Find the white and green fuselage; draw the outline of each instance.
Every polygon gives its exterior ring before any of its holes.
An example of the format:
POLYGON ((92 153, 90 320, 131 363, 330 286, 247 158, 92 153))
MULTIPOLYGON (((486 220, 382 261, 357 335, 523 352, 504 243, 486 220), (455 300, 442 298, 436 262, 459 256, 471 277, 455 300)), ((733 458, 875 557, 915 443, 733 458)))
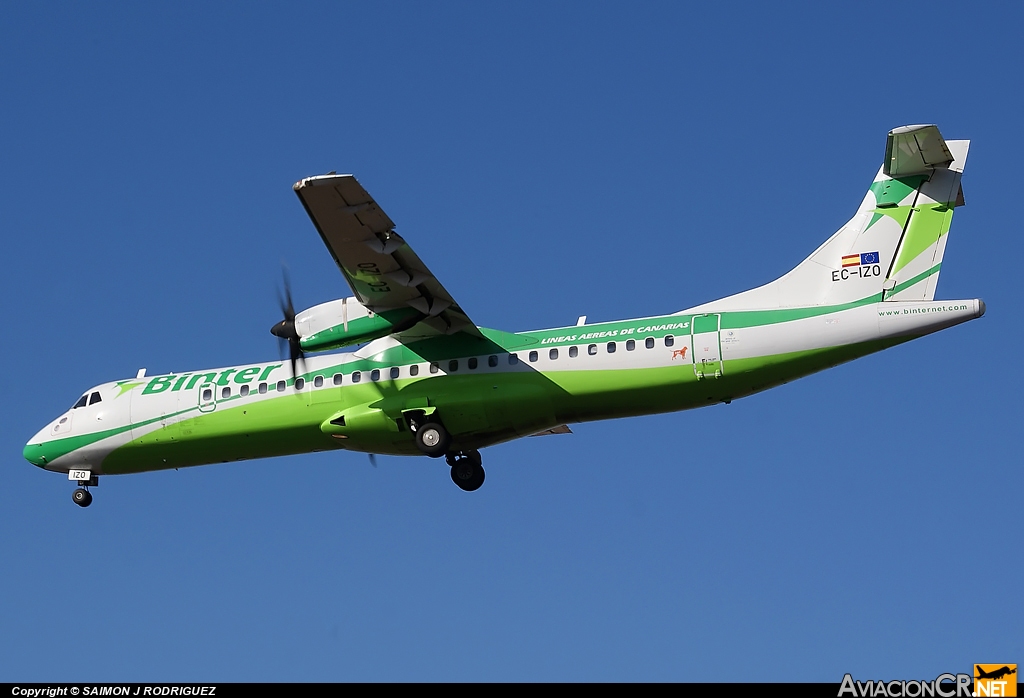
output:
POLYGON ((334 449, 406 455, 418 454, 402 416, 407 409, 434 408, 461 448, 479 448, 570 423, 688 409, 735 399, 980 316, 985 309, 980 301, 868 302, 849 307, 680 315, 514 334, 484 331, 486 340, 439 337, 408 346, 384 338, 353 353, 309 358, 299 381, 291 378, 288 363, 246 365, 106 383, 88 392, 100 392, 101 401, 69 411, 41 431, 25 448, 25 456, 34 464, 59 472, 82 468, 98 474, 119 474, 334 449), (345 427, 332 424, 344 415, 345 427))
MULTIPOLYGON (((410 430, 410 415, 439 420, 451 435, 453 451, 468 451, 579 422, 688 409, 736 399, 983 315, 981 300, 933 301, 953 209, 962 199, 960 180, 968 142, 943 141, 934 127, 906 127, 890 133, 887 160, 853 219, 790 273, 765 286, 666 316, 518 333, 463 326, 465 315, 444 293, 415 258, 383 236, 371 260, 358 262, 370 247, 348 246, 315 197, 300 188, 330 184, 354 217, 370 204, 352 202, 348 179, 335 186, 334 175, 302 181, 295 187, 357 296, 341 309, 344 322, 300 315, 295 324, 302 339, 326 337, 340 347, 357 323, 394 323, 354 352, 308 356, 295 377, 288 362, 245 365, 123 380, 100 385, 33 437, 23 451, 30 463, 56 472, 79 470, 102 476, 334 449, 401 455, 420 454, 410 430), (402 311, 374 309, 372 291, 407 295, 402 311), (402 274, 383 268, 393 256, 402 274), (449 330, 433 332, 443 319, 449 330)), ((373 221, 363 216, 358 225, 373 227, 373 221)))

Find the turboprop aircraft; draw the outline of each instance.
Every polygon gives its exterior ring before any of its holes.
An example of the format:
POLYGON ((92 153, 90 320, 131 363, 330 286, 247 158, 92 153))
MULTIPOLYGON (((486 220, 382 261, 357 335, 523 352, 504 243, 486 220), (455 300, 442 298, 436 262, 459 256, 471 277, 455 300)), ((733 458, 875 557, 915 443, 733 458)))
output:
POLYGON ((391 220, 352 175, 329 174, 302 179, 293 187, 354 295, 295 312, 289 292, 282 302, 284 318, 270 330, 289 345, 290 360, 152 376, 145 374, 92 387, 26 444, 23 456, 33 464, 79 483, 72 500, 88 507, 97 477, 334 449, 379 454, 443 456, 455 484, 469 492, 485 481, 479 449, 520 437, 568 432, 571 423, 689 409, 730 401, 978 317, 986 312, 982 300, 934 301, 953 210, 964 202, 960 182, 970 142, 944 140, 936 125, 898 127, 888 134, 884 162, 853 217, 798 266, 766 285, 667 315, 600 323, 516 333, 478 327, 398 233, 391 220), (355 345, 355 351, 320 354, 355 345))

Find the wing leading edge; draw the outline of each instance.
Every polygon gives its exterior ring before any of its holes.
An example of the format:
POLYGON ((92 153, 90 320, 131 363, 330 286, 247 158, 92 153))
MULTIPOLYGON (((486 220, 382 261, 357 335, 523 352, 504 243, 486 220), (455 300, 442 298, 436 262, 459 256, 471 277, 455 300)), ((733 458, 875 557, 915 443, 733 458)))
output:
POLYGON ((394 230, 394 223, 352 175, 329 174, 306 178, 292 186, 359 302, 375 314, 411 307, 423 314, 423 319, 400 335, 412 337, 461 332, 482 338, 476 326, 403 239, 394 230))

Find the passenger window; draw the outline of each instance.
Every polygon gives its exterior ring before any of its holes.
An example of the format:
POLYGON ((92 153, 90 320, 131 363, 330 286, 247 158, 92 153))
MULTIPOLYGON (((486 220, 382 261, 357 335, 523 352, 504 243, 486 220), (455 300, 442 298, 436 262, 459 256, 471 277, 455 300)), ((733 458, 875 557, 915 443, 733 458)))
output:
POLYGON ((72 409, 76 409, 87 405, 88 398, 88 394, 81 396, 81 397, 74 405, 72 409))
POLYGON ((224 387, 223 389, 222 387, 221 395, 222 399, 225 399, 230 397, 231 393, 231 388, 229 387, 224 387))
POLYGON ((333 384, 337 386, 341 385, 343 381, 343 374, 339 373, 338 374, 334 374, 333 379, 333 384))
POLYGON ((664 342, 666 347, 670 347, 674 345, 674 338, 672 335, 668 335, 664 338, 664 342))
POLYGON ((419 372, 419 368, 418 364, 415 364, 411 365, 409 370, 410 376, 417 376, 419 372))
POLYGON ((373 382, 379 381, 380 377, 380 370, 378 369, 372 369, 370 377, 373 382))
POLYGON ((249 393, 249 386, 247 385, 243 385, 240 389, 240 396, 244 397, 248 395, 249 393))
POLYGON ((285 391, 286 387, 286 381, 282 380, 279 380, 276 385, 276 391, 281 392, 285 391))
POLYGON ((549 352, 549 359, 552 360, 557 360, 558 358, 559 353, 557 348, 552 348, 549 352))
POLYGON ((429 365, 429 371, 431 374, 435 374, 439 372, 439 364, 435 362, 431 362, 429 365))
POLYGON ((399 367, 392 367, 390 370, 390 377, 391 379, 395 379, 399 378, 400 374, 400 370, 399 367))
POLYGON ((529 361, 531 362, 535 362, 538 360, 538 356, 539 356, 537 351, 530 351, 529 356, 529 361))
POLYGON ((266 383, 260 383, 258 387, 258 391, 261 395, 267 393, 268 387, 266 383))
POLYGON ((361 372, 359 371, 354 371, 352 374, 352 381, 353 383, 357 383, 361 381, 361 372))
POLYGON ((576 358, 578 355, 578 347, 576 346, 572 346, 569 350, 569 357, 572 358, 576 358))
POLYGON ((491 367, 497 367, 498 363, 498 358, 496 355, 492 355, 488 357, 488 366, 491 367))
POLYGON ((208 388, 204 388, 202 392, 202 401, 207 402, 211 401, 213 397, 212 389, 208 388))
POLYGON ((608 354, 615 353, 616 349, 616 343, 614 342, 608 342, 607 345, 607 350, 608 354))
POLYGON ((468 360, 468 368, 471 370, 475 370, 478 366, 478 361, 476 357, 473 357, 468 360))
POLYGON ((323 386, 324 381, 323 376, 319 375, 315 377, 314 382, 314 386, 318 388, 323 386))
POLYGON ((595 344, 592 344, 588 345, 588 354, 591 355, 596 355, 597 353, 597 345, 595 344))
POLYGON ((628 339, 625 346, 627 351, 634 351, 635 349, 635 340, 630 339, 629 341, 628 339))
POLYGON ((99 392, 93 392, 90 397, 89 406, 95 404, 101 401, 101 397, 99 392))
POLYGON ((449 360, 449 372, 454 372, 458 371, 458 360, 449 360))
POLYGON ((655 347, 655 342, 654 338, 650 337, 648 337, 645 341, 645 346, 647 349, 651 349, 655 347))
POLYGON ((301 378, 297 378, 295 381, 294 386, 297 391, 301 391, 305 385, 305 379, 301 378))
POLYGON ((508 357, 508 361, 509 365, 516 365, 519 361, 518 355, 514 353, 510 353, 508 357))

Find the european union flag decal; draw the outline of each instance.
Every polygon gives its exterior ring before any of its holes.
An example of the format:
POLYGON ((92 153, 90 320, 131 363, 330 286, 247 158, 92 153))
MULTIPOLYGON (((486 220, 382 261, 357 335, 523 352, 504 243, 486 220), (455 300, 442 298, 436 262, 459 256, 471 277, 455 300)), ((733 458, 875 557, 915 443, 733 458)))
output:
POLYGON ((879 264, 879 251, 874 251, 876 252, 861 253, 860 258, 860 264, 863 265, 879 264))

